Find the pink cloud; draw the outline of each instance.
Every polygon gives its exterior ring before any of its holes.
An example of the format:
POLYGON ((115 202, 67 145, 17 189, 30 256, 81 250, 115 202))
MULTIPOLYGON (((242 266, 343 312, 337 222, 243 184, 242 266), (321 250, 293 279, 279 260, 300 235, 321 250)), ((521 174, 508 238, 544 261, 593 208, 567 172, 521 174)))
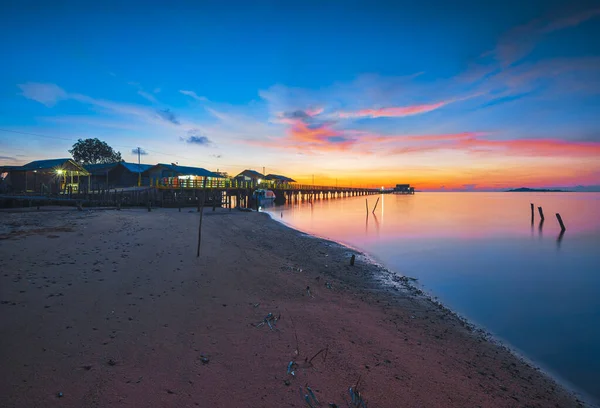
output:
POLYGON ((338 115, 341 118, 369 118, 392 117, 402 117, 416 115, 426 113, 440 108, 454 101, 443 101, 438 103, 396 107, 392 107, 373 109, 364 109, 353 112, 339 112, 338 115))
POLYGON ((434 141, 441 140, 458 140, 474 138, 490 135, 486 132, 460 132, 462 133, 442 134, 414 135, 410 135, 405 137, 405 139, 412 140, 434 141))
POLYGON ((458 150, 470 153, 484 155, 512 156, 563 157, 600 157, 600 142, 593 142, 571 141, 559 139, 523 139, 501 140, 491 140, 483 137, 490 134, 474 132, 466 132, 457 134, 437 135, 410 136, 397 140, 426 141, 432 141, 438 143, 412 144, 396 147, 387 151, 391 154, 417 153, 444 150, 458 150))
POLYGON ((600 142, 592 142, 570 141, 558 139, 524 139, 502 140, 484 140, 477 138, 469 138, 459 142, 457 148, 464 148, 472 152, 488 154, 492 153, 502 153, 503 155, 526 156, 542 156, 565 157, 589 157, 600 156, 600 142))

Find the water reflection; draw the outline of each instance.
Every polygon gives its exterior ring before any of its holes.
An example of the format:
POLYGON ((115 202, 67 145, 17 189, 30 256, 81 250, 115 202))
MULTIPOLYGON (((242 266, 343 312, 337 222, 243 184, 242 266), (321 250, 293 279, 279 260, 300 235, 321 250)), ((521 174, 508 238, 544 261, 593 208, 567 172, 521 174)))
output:
POLYGON ((597 270, 600 261, 600 193, 419 193, 409 196, 383 195, 375 213, 365 215, 365 197, 331 200, 319 200, 314 203, 280 207, 274 211, 285 213, 284 222, 298 229, 345 243, 366 251, 393 270, 419 279, 423 286, 460 313, 481 324, 523 352, 534 361, 600 398, 600 343, 594 339, 600 338, 600 274, 597 270), (534 218, 526 228, 534 203, 552 213, 560 213, 569 226, 568 246, 563 244, 564 233, 557 222, 539 222, 536 227, 534 218))
POLYGON ((564 234, 565 234, 565 230, 561 230, 561 231, 557 237, 557 248, 560 249, 561 244, 564 234))
POLYGON ((379 235, 379 221, 376 214, 374 213, 373 212, 373 216, 375 223, 376 227, 376 231, 378 237, 379 235))

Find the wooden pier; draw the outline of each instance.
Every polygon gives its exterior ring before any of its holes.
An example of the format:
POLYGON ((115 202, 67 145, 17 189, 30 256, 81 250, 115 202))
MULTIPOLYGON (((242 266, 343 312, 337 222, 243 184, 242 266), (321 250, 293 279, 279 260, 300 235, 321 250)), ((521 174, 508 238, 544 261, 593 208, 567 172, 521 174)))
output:
POLYGON ((155 183, 155 187, 159 193, 162 205, 168 206, 175 202, 182 201, 187 204, 196 201, 195 197, 205 196, 209 201, 205 205, 215 205, 231 208, 235 207, 256 208, 256 202, 252 199, 254 191, 260 189, 272 190, 276 195, 275 204, 310 202, 320 200, 335 199, 371 195, 385 193, 381 190, 374 188, 348 187, 319 186, 290 183, 265 184, 233 180, 211 180, 207 183, 190 180, 186 182, 175 185, 162 182, 155 183))
POLYGON ((372 188, 319 186, 290 183, 267 184, 230 180, 181 180, 171 184, 163 180, 146 187, 121 188, 86 191, 68 190, 62 194, 44 195, 39 193, 0 195, 0 207, 37 207, 45 205, 57 205, 91 207, 97 206, 122 208, 135 206, 162 207, 198 207, 203 201, 204 206, 233 208, 237 207, 256 208, 257 204, 253 198, 253 193, 258 189, 266 189, 274 191, 276 204, 311 202, 319 200, 337 199, 387 193, 392 191, 372 188))

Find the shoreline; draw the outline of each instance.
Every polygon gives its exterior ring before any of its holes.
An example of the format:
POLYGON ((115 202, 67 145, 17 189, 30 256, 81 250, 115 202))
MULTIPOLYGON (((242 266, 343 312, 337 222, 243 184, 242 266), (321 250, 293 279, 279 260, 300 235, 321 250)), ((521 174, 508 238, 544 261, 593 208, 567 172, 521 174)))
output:
POLYGON ((507 351, 527 365, 543 374, 570 393, 590 407, 600 406, 593 398, 572 384, 528 357, 525 353, 514 347, 507 341, 490 331, 484 326, 473 321, 468 317, 460 314, 438 299, 434 293, 416 285, 418 279, 404 275, 400 272, 395 270, 361 248, 354 247, 349 244, 314 234, 297 228, 290 224, 275 217, 274 213, 263 211, 273 221, 284 226, 297 233, 305 235, 324 242, 331 242, 359 255, 368 263, 379 269, 381 273, 387 275, 381 277, 380 283, 391 290, 395 287, 400 287, 408 291, 411 296, 418 297, 445 311, 464 324, 465 328, 481 339, 507 351))
POLYGON ((489 406, 582 406, 571 392, 500 345, 482 340, 453 312, 429 299, 412 294, 408 284, 394 289, 382 287, 381 272, 394 273, 359 256, 354 267, 348 265, 350 253, 364 253, 332 241, 305 234, 262 214, 205 210, 201 258, 195 259, 198 215, 195 210, 184 211, 157 209, 150 213, 141 210, 34 213, 14 214, 1 221, 13 231, 0 238, 0 266, 9 272, 0 276, 3 339, 0 343, 3 362, 7 360, 0 387, 10 406, 103 406, 127 404, 131 406, 304 406, 298 387, 310 383, 319 399, 343 406, 347 390, 361 378, 361 392, 370 404, 382 407, 417 406, 440 407, 489 406), (255 327, 268 312, 280 317, 274 330, 255 327), (285 373, 288 362, 297 361, 295 377, 285 373), (310 357, 327 346, 326 358, 310 357), (64 397, 55 397, 63 389, 64 397))

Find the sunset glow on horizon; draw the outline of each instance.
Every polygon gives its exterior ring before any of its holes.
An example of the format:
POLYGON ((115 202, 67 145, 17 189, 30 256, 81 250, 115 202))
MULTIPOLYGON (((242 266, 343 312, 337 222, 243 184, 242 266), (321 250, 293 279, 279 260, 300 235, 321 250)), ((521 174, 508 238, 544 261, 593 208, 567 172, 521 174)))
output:
POLYGON ((118 12, 87 8, 83 4, 58 10, 46 5, 27 13, 16 4, 1 11, 0 18, 5 34, 0 45, 8 63, 0 65, 0 165, 17 165, 40 159, 68 157, 68 150, 78 138, 99 138, 121 152, 125 161, 137 161, 136 147, 143 148, 142 163, 176 163, 237 174, 246 168, 285 175, 305 184, 382 187, 408 182, 420 190, 488 190, 521 187, 600 186, 600 44, 592 38, 600 38, 600 8, 593 2, 532 1, 522 4, 459 2, 452 5, 439 1, 421 5, 356 3, 338 7, 309 2, 302 7, 240 4, 236 7, 195 5, 136 12, 135 4, 118 12))

